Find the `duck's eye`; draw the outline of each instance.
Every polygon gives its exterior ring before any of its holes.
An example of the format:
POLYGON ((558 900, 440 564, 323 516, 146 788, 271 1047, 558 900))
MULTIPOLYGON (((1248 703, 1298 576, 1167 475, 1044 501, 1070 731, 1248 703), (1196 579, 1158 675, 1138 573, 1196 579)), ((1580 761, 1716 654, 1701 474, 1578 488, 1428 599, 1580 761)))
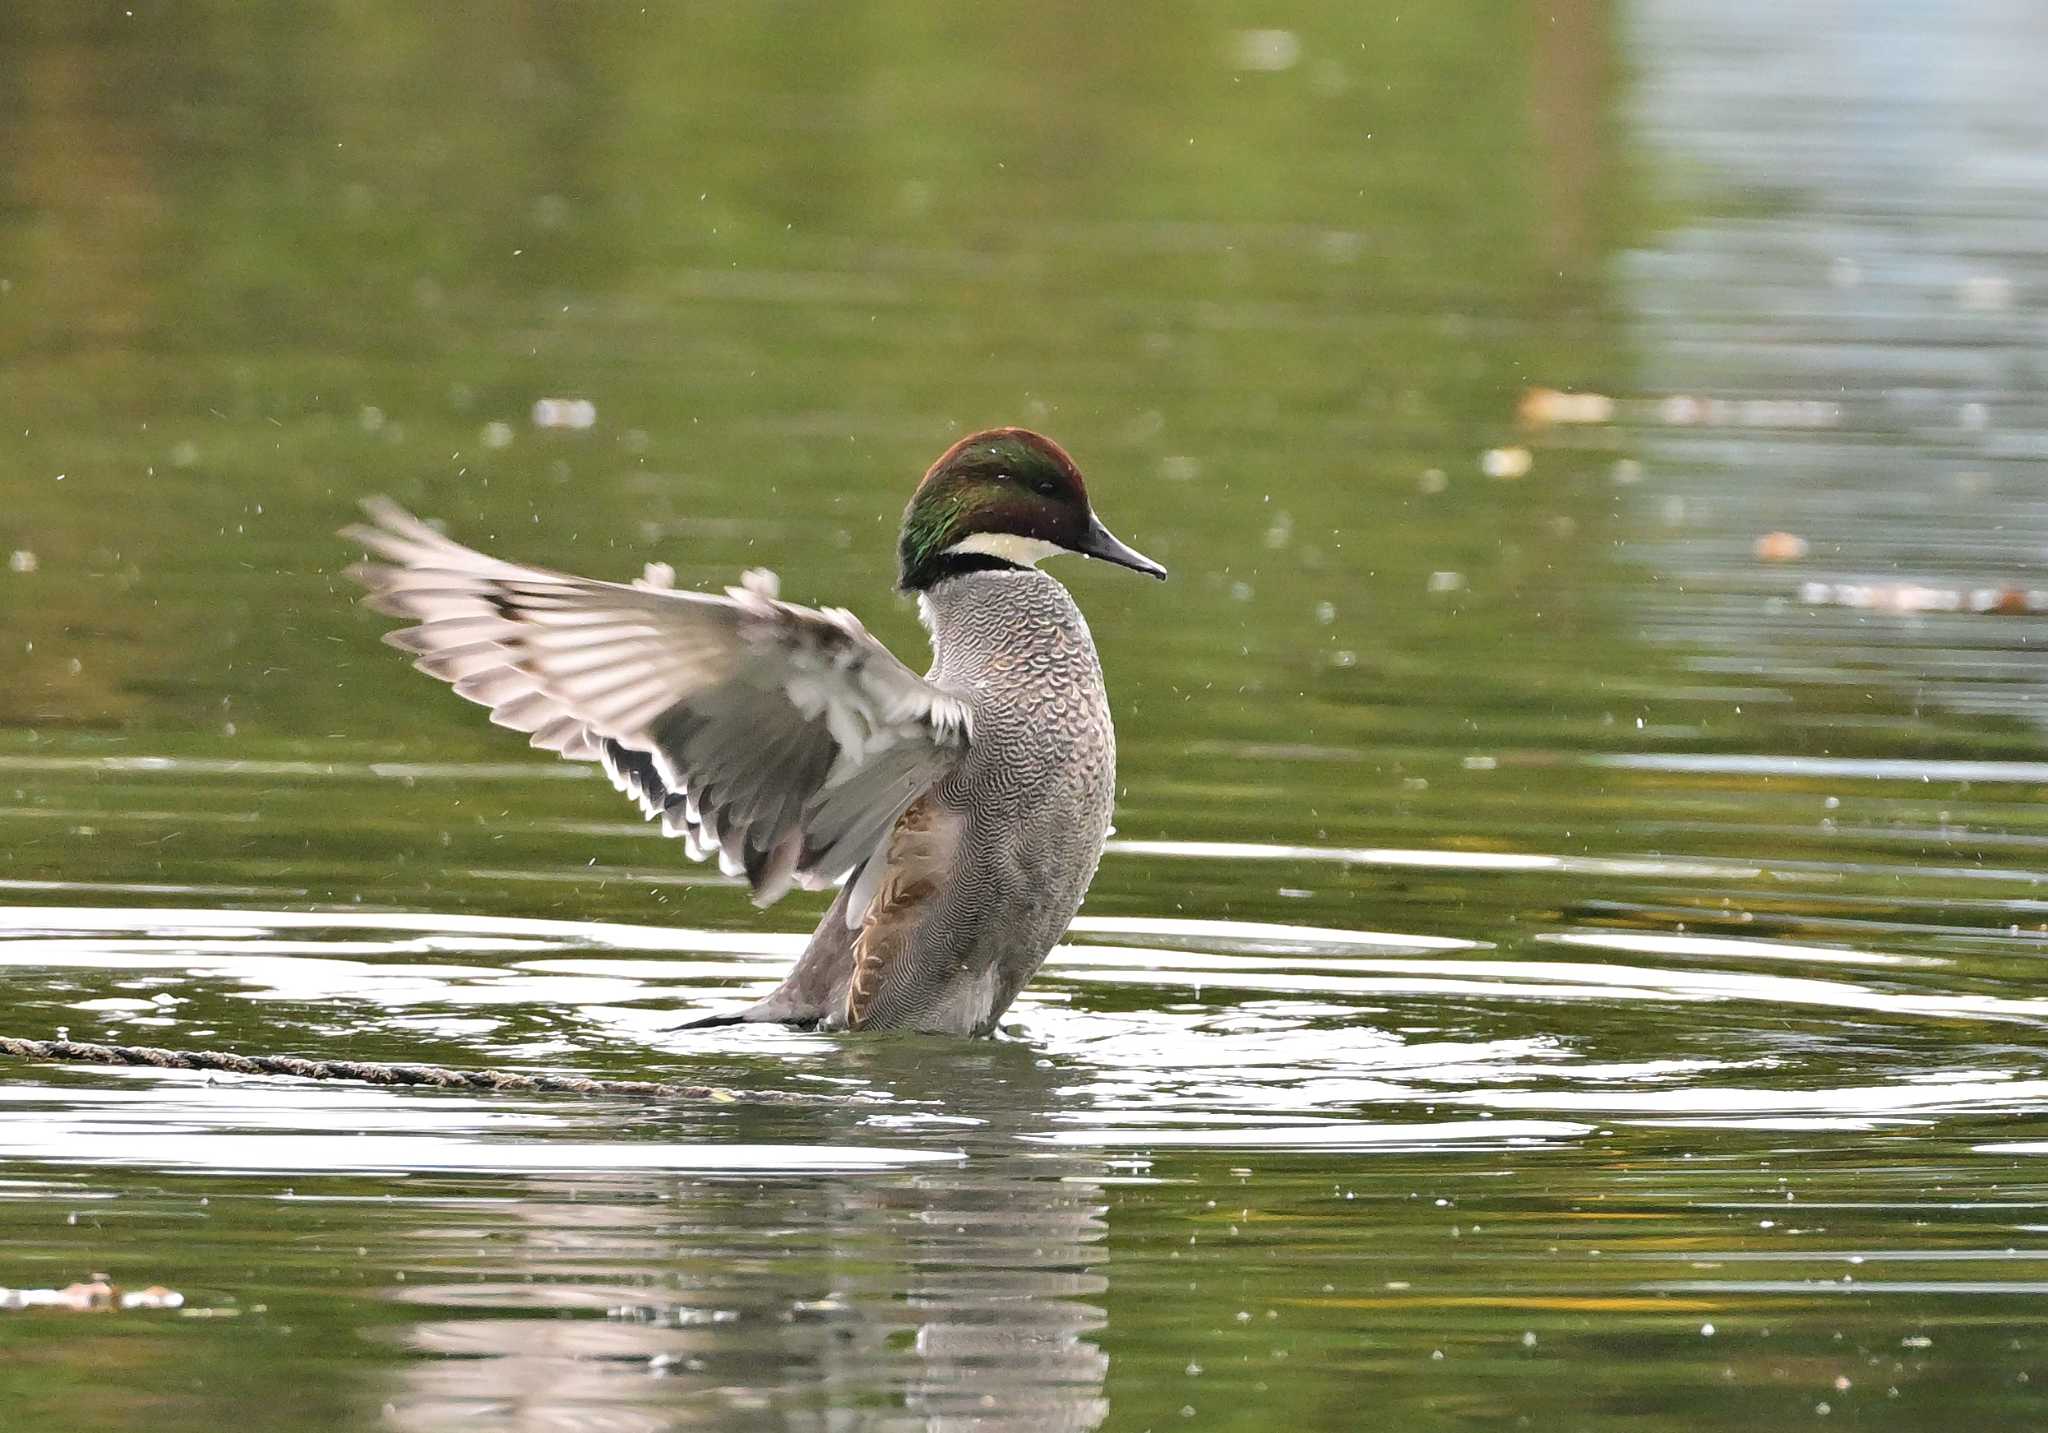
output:
POLYGON ((1031 487, 1038 495, 1050 497, 1058 492, 1058 483, 1046 478, 1031 479, 1031 487))

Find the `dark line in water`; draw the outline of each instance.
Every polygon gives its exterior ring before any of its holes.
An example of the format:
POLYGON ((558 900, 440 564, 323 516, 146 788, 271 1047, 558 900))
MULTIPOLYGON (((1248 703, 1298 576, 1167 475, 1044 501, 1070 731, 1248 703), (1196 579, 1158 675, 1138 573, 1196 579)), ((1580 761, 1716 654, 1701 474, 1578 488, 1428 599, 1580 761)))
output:
POLYGON ((718 1103, 836 1103, 844 1097, 804 1095, 770 1091, 738 1091, 720 1087, 498 1071, 465 1071, 427 1065, 321 1060, 275 1055, 246 1056, 217 1051, 179 1051, 154 1047, 107 1045, 70 1041, 44 1041, 0 1035, 0 1053, 32 1061, 64 1061, 355 1082, 391 1086, 414 1086, 528 1093, 553 1093, 691 1100, 718 1103))

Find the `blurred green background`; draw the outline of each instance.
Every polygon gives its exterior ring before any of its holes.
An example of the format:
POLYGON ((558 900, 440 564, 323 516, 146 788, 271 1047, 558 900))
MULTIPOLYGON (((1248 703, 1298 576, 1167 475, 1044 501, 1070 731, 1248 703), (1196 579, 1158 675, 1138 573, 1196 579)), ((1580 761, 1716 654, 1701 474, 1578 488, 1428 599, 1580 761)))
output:
MULTIPOLYGON (((0 537, 40 559, 35 582, 10 582, 0 716, 19 728, 218 740, 225 706, 240 742, 360 740, 363 707, 406 692, 401 739, 460 740, 469 714, 405 686, 325 578, 348 556, 329 535, 359 494, 384 490, 514 554, 616 575, 658 556, 701 585, 765 561, 797 596, 852 603, 896 641, 915 642, 889 588, 893 525, 922 466, 964 427, 1011 420, 1047 428, 1080 455, 1112 523, 1162 549, 1183 580, 1165 596, 1074 572, 1125 692, 1156 723, 1217 735, 1258 691, 1341 708, 1404 703, 1403 686, 1442 676, 1439 649, 1596 645, 1600 621, 1559 574, 1600 558, 1604 497, 1567 458, 1524 487, 1480 481, 1475 465, 1530 383, 1612 385, 1623 363, 1600 278, 1621 207, 1604 112, 1606 10, 1580 3, 1540 22, 1508 6, 1450 7, 1421 17, 1296 8, 1253 30, 1208 6, 933 13, 926 7, 239 7, 17 7, 7 18, 8 212, 0 237, 12 497, 0 537), (593 401, 588 432, 536 432, 528 412, 545 395, 593 401), (1471 593, 1426 604, 1431 570, 1469 572, 1471 593)), ((1465 693, 1526 702, 1544 691, 1468 669, 1465 693)))

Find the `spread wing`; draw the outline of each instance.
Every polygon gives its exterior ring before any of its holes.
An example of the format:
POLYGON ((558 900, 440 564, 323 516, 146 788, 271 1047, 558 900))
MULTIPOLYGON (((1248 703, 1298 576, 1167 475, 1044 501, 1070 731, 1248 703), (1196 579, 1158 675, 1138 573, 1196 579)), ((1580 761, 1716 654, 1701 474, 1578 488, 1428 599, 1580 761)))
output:
POLYGON ((723 596, 672 590, 657 569, 633 585, 603 582, 501 561, 458 544, 386 500, 364 503, 370 521, 342 532, 379 559, 348 570, 369 590, 368 606, 418 624, 386 634, 388 643, 417 655, 415 664, 491 710, 492 722, 531 734, 531 745, 603 764, 614 783, 700 859, 716 851, 726 872, 746 875, 763 906, 797 883, 813 889, 843 878, 880 848, 902 812, 957 762, 971 736, 968 707, 911 672, 844 610, 813 610, 776 600, 773 574, 755 572, 723 596))

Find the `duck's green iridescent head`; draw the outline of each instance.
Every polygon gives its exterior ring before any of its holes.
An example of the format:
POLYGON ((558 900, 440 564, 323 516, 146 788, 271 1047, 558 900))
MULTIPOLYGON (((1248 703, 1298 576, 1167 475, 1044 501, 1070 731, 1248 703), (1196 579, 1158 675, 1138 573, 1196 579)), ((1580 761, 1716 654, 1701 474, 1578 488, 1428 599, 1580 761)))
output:
POLYGON ((969 571, 1029 567, 1058 552, 1079 553, 1165 579, 1167 569, 1117 540, 1092 512, 1081 474, 1069 456, 1053 441, 1023 428, 1000 428, 972 434, 951 446, 927 472, 907 508, 900 541, 900 588, 922 592, 946 577, 969 571))

